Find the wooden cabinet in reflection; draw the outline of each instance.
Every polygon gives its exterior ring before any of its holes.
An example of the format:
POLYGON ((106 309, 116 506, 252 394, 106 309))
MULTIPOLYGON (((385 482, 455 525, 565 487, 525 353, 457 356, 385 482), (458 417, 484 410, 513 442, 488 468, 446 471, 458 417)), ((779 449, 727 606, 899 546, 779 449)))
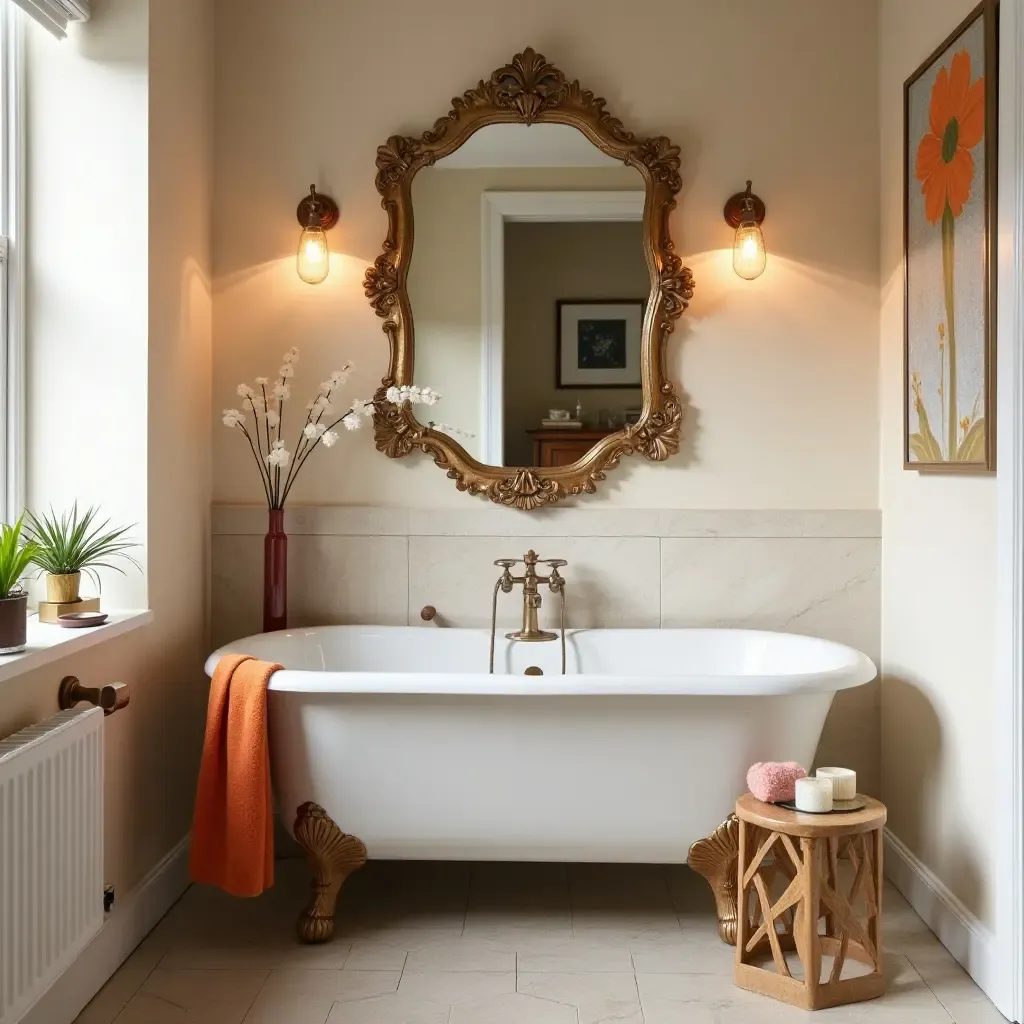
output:
POLYGON ((615 431, 582 429, 578 430, 538 429, 527 431, 533 440, 534 465, 538 467, 556 467, 570 465, 581 458, 599 441, 615 431))

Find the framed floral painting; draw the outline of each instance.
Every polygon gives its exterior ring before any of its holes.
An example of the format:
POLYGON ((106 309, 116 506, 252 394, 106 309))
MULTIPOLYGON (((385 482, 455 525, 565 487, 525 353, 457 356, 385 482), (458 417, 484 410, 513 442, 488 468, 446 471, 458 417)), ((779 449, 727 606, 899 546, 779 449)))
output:
POLYGON ((904 84, 904 264, 905 268, 904 413, 904 468, 913 470, 987 472, 995 469, 994 370, 995 311, 996 107, 997 88, 996 1, 984 0, 904 84))

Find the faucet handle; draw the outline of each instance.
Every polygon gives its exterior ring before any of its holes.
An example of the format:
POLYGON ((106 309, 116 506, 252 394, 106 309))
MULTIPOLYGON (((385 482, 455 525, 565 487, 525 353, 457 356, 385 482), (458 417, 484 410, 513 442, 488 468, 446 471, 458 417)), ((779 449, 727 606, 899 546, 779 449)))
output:
POLYGON ((568 564, 567 560, 555 558, 556 559, 549 559, 541 560, 541 564, 547 565, 555 569, 562 567, 568 564))
POLYGON ((496 560, 492 563, 496 566, 505 568, 506 570, 516 565, 521 560, 504 558, 496 560))

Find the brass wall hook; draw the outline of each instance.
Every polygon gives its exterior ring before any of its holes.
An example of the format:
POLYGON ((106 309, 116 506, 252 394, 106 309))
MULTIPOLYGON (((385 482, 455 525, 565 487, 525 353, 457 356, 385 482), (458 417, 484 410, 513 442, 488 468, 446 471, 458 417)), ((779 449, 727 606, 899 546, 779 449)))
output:
POLYGON ((92 688, 83 686, 76 676, 67 676, 62 679, 58 693, 58 704, 61 710, 68 710, 81 702, 86 702, 103 709, 105 715, 108 716, 128 706, 130 699, 130 693, 128 685, 124 683, 113 683, 100 687, 92 688))

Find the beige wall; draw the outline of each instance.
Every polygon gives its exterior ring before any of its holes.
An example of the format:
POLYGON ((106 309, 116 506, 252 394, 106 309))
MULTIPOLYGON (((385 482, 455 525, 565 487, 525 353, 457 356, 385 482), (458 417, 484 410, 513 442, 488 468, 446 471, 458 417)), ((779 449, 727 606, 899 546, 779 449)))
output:
POLYGON ((106 878, 124 894, 188 833, 204 708, 210 476, 208 429, 210 401, 210 259, 209 255, 211 6, 208 0, 98 0, 92 20, 60 44, 35 28, 28 33, 29 157, 28 305, 30 505, 96 500, 117 520, 135 521, 148 546, 148 576, 107 577, 103 593, 110 607, 146 607, 154 609, 154 624, 5 684, 0 693, 0 736, 55 712, 57 681, 69 672, 91 685, 120 680, 131 683, 132 705, 106 723, 106 878), (69 425, 74 437, 88 437, 95 447, 87 458, 80 446, 68 446, 69 425))
MULTIPOLYGON (((393 133, 421 132, 448 110, 449 101, 529 44, 608 100, 609 109, 639 133, 664 133, 682 148, 683 188, 671 224, 674 239, 697 277, 696 297, 669 345, 667 370, 691 399, 683 454, 665 466, 626 460, 596 497, 585 501, 639 508, 875 508, 878 500, 877 291, 878 272, 877 5, 831 0, 729 0, 651 0, 643 4, 603 4, 599 18, 588 0, 526 0, 501 10, 467 0, 397 0, 387 8, 309 0, 221 0, 216 94, 215 409, 233 404, 236 383, 274 369, 288 344, 303 348, 297 395, 350 356, 360 365, 351 393, 370 394, 386 367, 386 340, 362 290, 363 272, 379 252, 387 224, 373 183, 375 150, 393 133), (334 255, 332 276, 320 287, 305 286, 294 273, 295 204, 314 179, 341 202, 341 221, 330 237, 334 255), (750 176, 768 205, 769 269, 754 283, 733 275, 722 202, 750 176), (329 54, 310 53, 310 38, 329 40, 329 54)), ((301 478, 293 498, 300 502, 463 507, 468 500, 426 457, 390 462, 364 436, 348 437, 301 478)), ((260 489, 240 437, 215 424, 216 501, 259 501, 260 489)))
POLYGON ((882 401, 881 491, 884 524, 882 571, 882 779, 891 830, 988 926, 994 925, 995 852, 991 844, 992 823, 1001 811, 992 802, 998 790, 991 784, 999 769, 994 759, 994 598, 996 574, 996 482, 994 477, 930 476, 902 470, 902 350, 903 328, 902 221, 903 82, 974 5, 974 0, 882 0, 880 82, 882 221, 881 397, 882 401))
POLYGON ((505 465, 533 464, 533 439, 525 432, 539 427, 541 419, 554 407, 574 410, 578 398, 583 403, 585 423, 594 427, 601 408, 621 412, 642 403, 641 389, 557 389, 555 365, 557 348, 556 303, 558 299, 647 299, 651 282, 642 247, 642 225, 638 222, 604 223, 510 223, 505 226, 505 338, 504 395, 505 465))

